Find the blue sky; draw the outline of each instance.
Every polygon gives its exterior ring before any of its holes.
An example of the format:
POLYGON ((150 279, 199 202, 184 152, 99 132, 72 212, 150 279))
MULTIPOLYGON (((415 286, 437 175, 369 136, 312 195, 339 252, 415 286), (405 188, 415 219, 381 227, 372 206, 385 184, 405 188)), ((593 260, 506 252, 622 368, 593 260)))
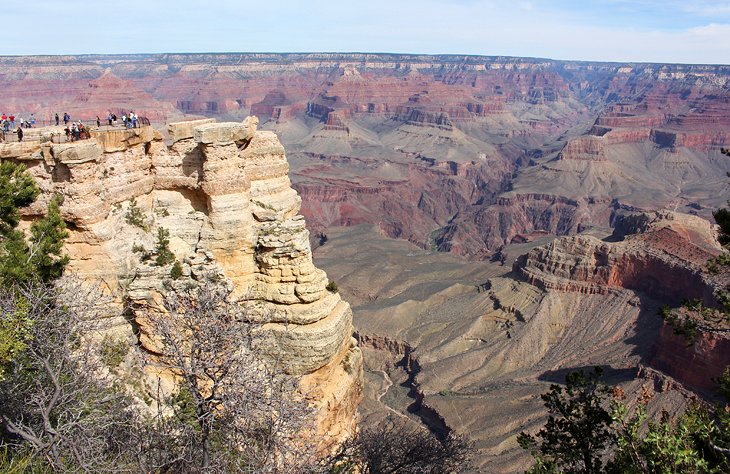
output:
POLYGON ((4 37, 0 44, 0 55, 105 53, 209 52, 372 52, 503 55, 583 60, 730 64, 730 1, 620 0, 370 0, 312 1, 274 0, 127 0, 99 1, 77 0, 29 0, 4 2, 0 13, 4 37))

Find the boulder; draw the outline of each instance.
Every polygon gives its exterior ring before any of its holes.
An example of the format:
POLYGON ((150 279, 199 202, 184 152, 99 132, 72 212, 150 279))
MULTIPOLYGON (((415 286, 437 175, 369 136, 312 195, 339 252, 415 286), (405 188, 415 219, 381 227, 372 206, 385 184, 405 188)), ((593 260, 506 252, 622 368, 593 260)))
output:
POLYGON ((168 133, 173 143, 181 140, 193 138, 193 129, 199 125, 215 123, 215 119, 200 119, 190 121, 176 122, 168 124, 168 133))
POLYGON ((196 142, 208 145, 227 145, 233 143, 243 143, 252 139, 256 129, 252 122, 242 123, 237 123, 227 122, 225 123, 211 123, 199 125, 193 128, 193 137, 196 142))
POLYGON ((79 164, 98 161, 102 154, 102 148, 95 139, 70 143, 54 144, 51 148, 51 152, 55 160, 66 165, 79 164))

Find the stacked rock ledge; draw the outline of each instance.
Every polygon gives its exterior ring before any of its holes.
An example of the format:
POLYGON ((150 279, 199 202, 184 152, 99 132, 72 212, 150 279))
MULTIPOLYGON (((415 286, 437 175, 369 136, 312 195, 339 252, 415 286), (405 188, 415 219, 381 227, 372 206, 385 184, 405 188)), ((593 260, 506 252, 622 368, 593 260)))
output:
MULTIPOLYGON (((301 200, 290 184, 285 150, 274 133, 257 130, 258 120, 252 116, 239 123, 218 123, 210 119, 169 124, 167 145, 162 134, 148 126, 130 130, 94 130, 92 139, 66 144, 0 144, 0 159, 24 161, 43 193, 38 202, 24 211, 26 219, 42 214, 48 201, 55 193, 65 197, 60 210, 71 231, 65 249, 70 258, 68 270, 91 282, 101 282, 119 298, 120 312, 115 329, 126 338, 133 338, 132 329, 120 310, 123 303, 130 309, 138 340, 148 355, 160 352, 159 339, 152 331, 145 314, 162 311, 165 293, 208 278, 226 284, 257 326, 256 350, 288 373, 298 377, 307 399, 316 407, 317 431, 323 440, 327 435, 341 437, 354 431, 358 404, 362 396, 362 355, 352 339, 352 311, 339 295, 326 290, 327 275, 313 265, 306 224, 299 213, 301 200), (170 279, 171 264, 159 266, 153 263, 157 232, 161 227, 170 232, 170 249, 183 270, 180 280, 170 279)), ((151 371, 149 377, 157 377, 159 372, 151 371)))

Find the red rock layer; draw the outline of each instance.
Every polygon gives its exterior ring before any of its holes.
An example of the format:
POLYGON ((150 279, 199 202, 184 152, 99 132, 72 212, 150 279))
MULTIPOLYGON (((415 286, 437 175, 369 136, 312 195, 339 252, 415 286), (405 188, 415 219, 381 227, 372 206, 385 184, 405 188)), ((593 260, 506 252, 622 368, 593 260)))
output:
POLYGON ((714 380, 721 375, 730 363, 730 333, 716 333, 700 332, 695 342, 689 345, 685 336, 675 334, 671 326, 665 324, 662 328, 657 343, 658 350, 651 361, 651 365, 693 388, 712 392, 717 388, 714 380))
MULTIPOLYGON (((725 171, 717 158, 719 146, 727 146, 730 126, 730 66, 583 63, 500 57, 317 53, 313 54, 218 54, 0 58, 0 105, 49 119, 54 111, 103 116, 110 107, 141 111, 155 120, 169 118, 173 113, 240 117, 251 111, 278 132, 296 160, 323 155, 318 181, 306 172, 294 174, 295 184, 311 194, 364 195, 361 188, 350 190, 351 183, 378 190, 383 200, 358 199, 338 206, 346 217, 340 218, 305 196, 303 206, 320 229, 332 223, 379 222, 390 235, 401 235, 424 245, 435 231, 439 247, 468 255, 486 255, 516 234, 535 231, 572 232, 582 223, 606 225, 612 199, 632 182, 629 178, 603 193, 596 189, 520 191, 519 205, 507 211, 493 197, 510 189, 510 179, 442 179, 446 189, 416 188, 422 181, 371 177, 373 166, 360 166, 377 160, 403 167, 404 161, 426 157, 439 163, 468 163, 483 155, 500 162, 498 173, 514 175, 533 159, 559 152, 562 162, 596 165, 613 162, 631 144, 644 146, 636 161, 648 161, 661 152, 668 163, 647 168, 650 174, 685 166, 705 179, 725 171), (384 206, 404 196, 409 197, 408 205, 418 211, 413 224, 402 222, 403 206, 384 206), (582 205, 547 209, 545 200, 530 197, 550 193, 554 200, 574 199, 582 205), (574 141, 569 139, 588 122, 595 122, 587 135, 574 141), (445 200, 462 203, 457 207, 437 204, 445 200), (345 178, 339 181, 326 178, 334 173, 345 178), (326 166, 339 159, 339 169, 326 166)), ((654 199, 657 207, 673 205, 675 183, 668 183, 667 176, 657 174, 656 181, 665 185, 665 199, 654 199)), ((554 170, 548 168, 535 182, 552 183, 554 170)), ((676 196, 684 204, 696 204, 697 196, 676 196)), ((433 171, 427 168, 408 172, 425 177, 433 171)), ((651 196, 663 194, 661 189, 650 192, 651 196)), ((628 204, 646 207, 629 199, 628 204)))
MULTIPOLYGON (((625 288, 641 292, 653 299, 676 307, 685 299, 700 299, 707 305, 715 305, 715 291, 721 283, 705 270, 706 261, 721 252, 711 227, 700 218, 670 213, 629 216, 628 221, 617 226, 625 230, 630 227, 643 233, 628 236, 624 241, 613 243, 604 242, 589 236, 576 236, 559 239, 547 246, 535 249, 515 261, 514 269, 524 280, 546 290, 587 294, 615 294, 625 288)), ((651 365, 692 388, 710 390, 714 385, 713 378, 718 377, 730 363, 730 333, 700 332, 694 344, 688 344, 685 337, 675 335, 670 325, 664 324, 656 341, 654 353, 650 361, 651 365)))

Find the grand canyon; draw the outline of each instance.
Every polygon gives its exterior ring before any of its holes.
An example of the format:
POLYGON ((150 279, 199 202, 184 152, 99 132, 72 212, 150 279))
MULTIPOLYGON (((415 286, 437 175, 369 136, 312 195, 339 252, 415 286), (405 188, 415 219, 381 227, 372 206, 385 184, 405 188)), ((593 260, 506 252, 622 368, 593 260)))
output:
MULTIPOLYGON (((608 381, 621 385, 632 398, 651 391, 650 413, 679 413, 690 400, 711 396, 713 381, 730 362, 728 333, 703 332, 690 345, 657 315, 662 304, 677 308, 688 298, 713 306, 716 292, 729 284, 728 274, 708 272, 707 261, 722 253, 711 212, 727 204, 730 161, 720 150, 730 145, 730 66, 580 62, 508 57, 314 53, 309 54, 164 54, 0 57, 0 109, 50 125, 55 112, 88 122, 133 110, 153 125, 118 136, 94 131, 93 141, 57 145, 30 129, 26 143, 0 143, 0 158, 26 162, 47 192, 64 190, 64 218, 74 225, 68 246, 72 271, 114 283, 132 253, 133 230, 111 233, 119 218, 114 209, 136 198, 150 214, 162 204, 171 214, 158 219, 175 232, 180 256, 194 255, 190 267, 213 265, 240 290, 254 286, 256 297, 282 315, 268 330, 288 338, 279 325, 293 321, 303 326, 302 334, 283 342, 291 371, 320 391, 312 398, 321 408, 319 431, 338 437, 352 422, 358 400, 360 422, 374 424, 390 413, 443 434, 454 430, 475 440, 475 462, 480 472, 512 472, 529 467, 530 457, 517 446, 516 434, 541 427, 547 415, 538 395, 571 370, 603 364, 608 381), (323 290, 328 279, 337 282, 341 297, 323 290)), ((152 298, 154 272, 146 268, 132 295, 138 305, 152 298)), ((141 345, 152 344, 141 320, 141 345)), ((41 204, 27 211, 29 217, 43 213, 41 204)), ((135 339, 127 327, 122 337, 135 339)))

